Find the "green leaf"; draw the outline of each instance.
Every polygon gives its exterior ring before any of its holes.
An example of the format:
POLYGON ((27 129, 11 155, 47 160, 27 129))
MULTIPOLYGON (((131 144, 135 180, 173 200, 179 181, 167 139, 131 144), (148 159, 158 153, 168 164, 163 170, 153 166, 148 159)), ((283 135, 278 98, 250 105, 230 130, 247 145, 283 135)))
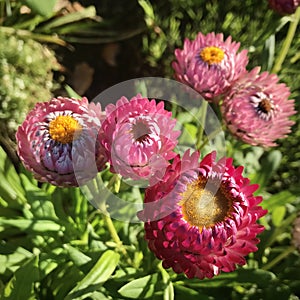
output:
POLYGON ((33 254, 27 250, 21 247, 17 247, 17 248, 6 243, 4 243, 0 245, 0 274, 4 274, 7 269, 11 270, 11 271, 18 266, 19 266, 22 261, 32 257, 33 254))
POLYGON ((54 6, 55 6, 57 0, 49 0, 45 1, 37 0, 21 0, 21 1, 36 13, 46 17, 52 14, 54 6))
POLYGON ((193 288, 198 287, 196 288, 203 287, 211 287, 234 286, 238 283, 252 283, 256 284, 261 287, 267 287, 271 284, 269 283, 277 277, 271 272, 259 269, 251 269, 239 268, 234 272, 221 274, 216 277, 212 279, 205 279, 201 281, 192 279, 187 282, 186 281, 186 285, 193 288))
POLYGON ((118 290, 118 291, 122 296, 127 297, 133 299, 143 299, 150 298, 154 293, 155 284, 156 284, 158 276, 157 274, 152 274, 132 281, 128 283, 118 290))
POLYGON ((262 189, 266 186, 269 180, 273 174, 275 170, 279 167, 282 156, 281 152, 278 150, 273 150, 265 157, 261 160, 261 169, 252 176, 251 177, 251 182, 259 184, 259 188, 256 192, 256 194, 259 194, 262 189))
POLYGON ((286 212, 286 207, 284 206, 279 206, 275 208, 272 213, 272 221, 275 227, 279 227, 281 224, 285 216, 286 212))
POLYGON ((81 99, 82 97, 78 94, 77 94, 75 90, 73 90, 70 86, 66 84, 65 87, 66 92, 67 92, 69 97, 77 99, 81 99))
POLYGON ((65 246, 64 244, 64 248, 67 249, 68 252, 72 261, 73 261, 75 265, 79 267, 83 265, 84 265, 92 260, 90 257, 82 253, 82 252, 75 248, 71 246, 66 244, 65 246))
POLYGON ((104 252, 100 258, 94 266, 89 272, 71 291, 64 300, 75 299, 83 299, 85 298, 95 291, 99 289, 104 282, 107 281, 114 271, 118 264, 120 257, 120 255, 111 250, 106 250, 108 251, 104 252))
POLYGON ((33 299, 34 293, 34 282, 39 281, 38 260, 39 262, 37 255, 31 258, 15 272, 13 276, 6 286, 4 290, 4 294, 2 299, 20 300, 29 299, 33 299))
POLYGON ((285 205, 285 204, 294 202, 295 201, 297 197, 293 194, 290 192, 286 190, 285 190, 273 195, 267 199, 264 200, 261 204, 264 209, 268 209, 269 213, 270 212, 276 208, 276 207, 285 205))
MULTIPOLYGON (((47 24, 39 28, 39 31, 44 32, 50 32, 51 30, 55 30, 57 27, 66 25, 67 24, 82 20, 88 18, 94 18, 96 15, 96 10, 94 6, 89 6, 82 10, 67 14, 58 18, 55 18, 53 21, 47 22, 47 24)), ((41 0, 36 0, 39 1, 41 0)))
POLYGON ((16 227, 23 231, 30 232, 43 232, 56 231, 63 230, 62 226, 52 221, 48 220, 37 220, 17 219, 10 219, 0 218, 0 225, 16 227))
POLYGON ((165 300, 174 300, 174 288, 168 272, 162 267, 160 267, 161 272, 163 280, 163 282, 165 285, 164 293, 163 298, 165 300))
POLYGON ((208 300, 213 299, 200 291, 189 288, 186 287, 178 284, 174 284, 175 292, 175 299, 179 299, 196 300, 208 300))

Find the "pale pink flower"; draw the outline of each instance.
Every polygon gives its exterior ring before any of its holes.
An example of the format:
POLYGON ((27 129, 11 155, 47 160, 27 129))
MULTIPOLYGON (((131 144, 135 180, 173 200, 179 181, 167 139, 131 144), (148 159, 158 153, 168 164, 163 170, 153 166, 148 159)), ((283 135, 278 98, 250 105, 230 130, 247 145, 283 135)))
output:
POLYGON ((104 134, 100 138, 104 146, 111 165, 111 170, 127 178, 130 178, 135 180, 151 178, 156 172, 161 173, 168 164, 168 160, 172 159, 176 155, 174 149, 177 143, 177 138, 180 132, 173 130, 176 124, 176 120, 171 118, 171 112, 164 109, 164 103, 160 101, 157 105, 155 100, 150 100, 139 95, 129 100, 125 97, 120 98, 115 105, 111 104, 106 107, 106 118, 102 126, 104 134))
POLYGON ((260 68, 256 67, 250 72, 245 73, 241 78, 234 83, 224 101, 221 107, 223 118, 227 126, 231 133, 246 143, 256 146, 262 146, 267 147, 276 146, 275 140, 286 137, 294 123, 288 118, 295 114, 294 105, 294 100, 289 100, 290 92, 289 88, 284 83, 278 83, 279 79, 277 75, 264 72, 259 75, 260 68))

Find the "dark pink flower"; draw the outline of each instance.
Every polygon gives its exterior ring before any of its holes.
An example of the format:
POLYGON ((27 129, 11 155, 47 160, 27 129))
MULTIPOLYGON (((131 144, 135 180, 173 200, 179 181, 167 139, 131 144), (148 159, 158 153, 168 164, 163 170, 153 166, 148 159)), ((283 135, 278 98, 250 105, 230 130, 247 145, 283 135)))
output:
POLYGON ((86 97, 81 100, 59 97, 52 99, 48 102, 37 103, 32 111, 30 111, 22 125, 17 130, 16 137, 18 145, 18 154, 21 160, 27 169, 33 172, 35 178, 42 182, 48 182, 54 185, 65 187, 68 186, 76 186, 94 177, 100 170, 104 168, 106 162, 105 153, 101 149, 100 145, 95 145, 96 143, 98 132, 101 128, 100 118, 102 118, 100 104, 95 105, 94 103, 89 104, 86 97))
POLYGON ((290 128, 295 123, 288 118, 297 112, 294 109, 294 100, 288 100, 290 93, 289 88, 284 84, 279 84, 277 75, 264 72, 259 75, 260 68, 258 67, 242 76, 232 86, 221 107, 223 118, 229 130, 233 134, 246 143, 257 146, 263 146, 265 147, 276 146, 275 140, 285 137, 290 132, 290 128))
POLYGON ((173 151, 177 143, 177 138, 180 132, 174 130, 177 121, 171 118, 171 112, 164 109, 164 103, 160 101, 157 105, 155 100, 150 100, 139 95, 129 100, 125 96, 117 101, 116 105, 111 104, 106 107, 106 118, 102 126, 104 134, 101 138, 111 165, 111 170, 125 177, 136 180, 143 179, 148 179, 158 172, 163 172, 164 168, 169 164, 168 161, 176 155, 173 151))
POLYGON ((230 86, 242 73, 246 71, 246 66, 248 62, 247 50, 244 50, 239 53, 238 52, 240 44, 232 41, 230 35, 224 42, 223 34, 208 33, 206 36, 201 33, 199 33, 194 41, 186 39, 182 50, 177 48, 175 51, 176 61, 173 62, 172 66, 175 71, 175 78, 179 81, 190 86, 201 94, 207 101, 217 101, 220 95, 226 92, 230 86))
POLYGON ((269 5, 271 8, 272 9, 282 15, 293 14, 296 10, 297 8, 300 4, 300 0, 269 0, 269 5))
POLYGON ((149 247, 159 259, 163 260, 163 265, 166 269, 171 267, 176 273, 185 273, 188 278, 197 277, 201 279, 213 277, 221 272, 230 272, 236 269, 236 264, 242 265, 246 263, 245 256, 257 249, 256 245, 259 241, 256 235, 263 231, 263 226, 257 224, 257 220, 267 213, 258 204, 262 201, 262 197, 252 195, 258 185, 250 185, 249 179, 242 177, 243 167, 235 168, 232 164, 232 159, 226 158, 216 162, 214 152, 208 155, 199 163, 199 153, 195 152, 191 156, 188 150, 183 156, 181 160, 179 156, 174 158, 173 163, 168 167, 162 180, 155 185, 146 189, 144 210, 139 213, 139 218, 145 222, 145 236, 149 247))

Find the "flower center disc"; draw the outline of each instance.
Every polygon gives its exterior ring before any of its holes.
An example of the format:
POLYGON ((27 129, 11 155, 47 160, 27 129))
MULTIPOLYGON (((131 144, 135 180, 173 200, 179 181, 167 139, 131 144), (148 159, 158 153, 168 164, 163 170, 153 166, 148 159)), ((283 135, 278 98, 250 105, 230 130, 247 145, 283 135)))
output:
POLYGON ((135 140, 139 142, 143 142, 148 137, 151 132, 147 123, 146 125, 145 122, 139 120, 136 124, 135 123, 132 129, 133 136, 135 140))
POLYGON ((187 185, 187 189, 182 195, 182 199, 179 204, 181 205, 182 209, 183 218, 192 226, 196 226, 201 229, 205 226, 206 228, 214 226, 218 222, 222 221, 228 216, 231 209, 232 200, 227 198, 220 189, 215 193, 205 188, 206 183, 199 179, 187 185))
POLYGON ((267 113, 271 111, 272 107, 271 102, 267 99, 262 99, 260 103, 259 102, 258 107, 263 113, 267 113))
POLYGON ((200 51, 200 56, 202 60, 210 65, 219 63, 223 60, 224 56, 225 55, 223 50, 219 48, 214 46, 209 46, 211 47, 206 47, 200 51))
POLYGON ((62 143, 64 144, 72 142, 73 140, 78 138, 82 130, 82 126, 79 124, 77 120, 70 116, 59 116, 50 122, 49 127, 49 132, 52 139, 62 143))

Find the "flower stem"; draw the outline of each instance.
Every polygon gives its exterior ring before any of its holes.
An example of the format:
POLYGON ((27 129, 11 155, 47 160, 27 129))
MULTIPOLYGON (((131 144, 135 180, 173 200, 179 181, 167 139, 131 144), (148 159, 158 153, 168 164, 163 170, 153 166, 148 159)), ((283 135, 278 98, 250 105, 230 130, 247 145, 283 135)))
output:
POLYGON ((295 13, 292 17, 293 19, 291 20, 287 34, 278 56, 271 72, 274 73, 278 73, 281 69, 281 67, 285 59, 293 39, 296 31, 297 26, 299 22, 300 16, 300 7, 298 7, 295 13))
POLYGON ((295 250, 295 247, 293 246, 291 246, 286 249, 286 250, 276 257, 271 261, 262 267, 261 269, 265 270, 269 270, 270 269, 280 262, 282 260, 285 258, 295 250))
POLYGON ((208 103, 207 101, 203 100, 203 102, 201 106, 201 112, 199 128, 197 133, 196 148, 196 149, 200 149, 201 147, 202 142, 204 133, 206 117, 207 113, 208 103))
POLYGON ((112 220, 109 214, 103 214, 103 219, 105 222, 109 232, 111 236, 113 241, 117 244, 118 247, 124 255, 127 255, 126 249, 125 249, 121 240, 119 236, 112 220))

